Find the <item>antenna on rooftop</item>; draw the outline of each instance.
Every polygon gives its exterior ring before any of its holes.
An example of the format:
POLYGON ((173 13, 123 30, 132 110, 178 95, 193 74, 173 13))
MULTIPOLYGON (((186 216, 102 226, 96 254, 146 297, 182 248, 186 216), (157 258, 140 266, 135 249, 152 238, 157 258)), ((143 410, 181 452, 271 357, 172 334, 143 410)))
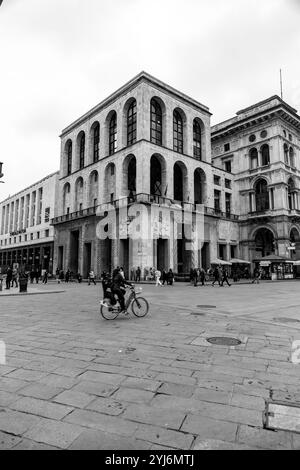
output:
POLYGON ((281 95, 281 99, 283 99, 283 95, 282 82, 282 69, 280 69, 280 85, 281 95))

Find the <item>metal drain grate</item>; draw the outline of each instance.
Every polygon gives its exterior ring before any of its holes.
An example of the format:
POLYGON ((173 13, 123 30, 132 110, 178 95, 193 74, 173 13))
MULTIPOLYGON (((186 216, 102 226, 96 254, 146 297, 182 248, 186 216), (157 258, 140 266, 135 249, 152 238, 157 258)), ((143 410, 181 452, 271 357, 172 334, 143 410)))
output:
POLYGON ((283 402, 270 402, 266 404, 265 419, 264 428, 274 430, 283 430, 287 431, 300 433, 300 406, 295 404, 286 404, 283 402))
POLYGON ((234 346, 240 345, 241 343, 241 341, 235 338, 229 337, 211 337, 206 339, 208 342, 214 345, 234 346))
POLYGON ((205 316, 205 313, 201 312, 191 312, 190 315, 201 316, 205 316))

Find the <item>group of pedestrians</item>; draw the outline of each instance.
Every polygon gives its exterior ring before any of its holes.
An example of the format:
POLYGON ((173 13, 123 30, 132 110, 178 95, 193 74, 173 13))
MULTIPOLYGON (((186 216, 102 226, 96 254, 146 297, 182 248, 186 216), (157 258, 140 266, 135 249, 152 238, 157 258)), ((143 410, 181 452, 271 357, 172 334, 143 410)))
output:
POLYGON ((218 282, 219 286, 222 287, 224 286, 224 281, 230 287, 231 285, 228 280, 228 273, 226 267, 216 266, 213 271, 213 275, 214 279, 212 283, 213 288, 216 282, 218 282))
POLYGON ((10 287, 14 287, 14 286, 18 288, 18 286, 19 272, 17 268, 13 268, 9 267, 6 272, 6 285, 5 289, 10 289, 10 287))
POLYGON ((190 281, 196 288, 198 284, 198 282, 200 282, 203 287, 205 285, 205 281, 206 275, 205 271, 202 267, 200 268, 191 268, 190 275, 190 281))
POLYGON ((160 286, 164 286, 165 284, 170 285, 172 286, 174 282, 174 274, 171 268, 167 272, 164 268, 162 271, 162 273, 158 267, 155 271, 154 269, 154 276, 156 283, 156 287, 160 286))

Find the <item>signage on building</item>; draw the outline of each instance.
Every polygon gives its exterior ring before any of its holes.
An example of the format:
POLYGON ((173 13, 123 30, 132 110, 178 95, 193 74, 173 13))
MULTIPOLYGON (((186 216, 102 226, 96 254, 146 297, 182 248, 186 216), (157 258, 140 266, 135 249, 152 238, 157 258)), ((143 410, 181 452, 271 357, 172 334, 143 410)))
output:
POLYGON ((10 236, 15 236, 21 234, 26 233, 26 229, 23 229, 21 230, 10 232, 10 236))

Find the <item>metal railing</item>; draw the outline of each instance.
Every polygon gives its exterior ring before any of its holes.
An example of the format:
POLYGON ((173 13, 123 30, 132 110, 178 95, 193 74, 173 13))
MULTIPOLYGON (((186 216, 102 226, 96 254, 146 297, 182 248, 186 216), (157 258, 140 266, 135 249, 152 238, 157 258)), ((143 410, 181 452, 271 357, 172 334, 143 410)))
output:
MULTIPOLYGON (((138 193, 138 194, 122 198, 109 202, 98 205, 66 214, 51 219, 51 225, 54 225, 91 216, 99 215, 102 213, 108 212, 112 207, 117 209, 139 203, 152 205, 153 204, 172 209, 182 209, 195 212, 197 209, 198 204, 172 199, 163 196, 144 193, 138 193)), ((237 221, 239 216, 228 212, 224 212, 208 206, 203 206, 205 215, 237 221)))

